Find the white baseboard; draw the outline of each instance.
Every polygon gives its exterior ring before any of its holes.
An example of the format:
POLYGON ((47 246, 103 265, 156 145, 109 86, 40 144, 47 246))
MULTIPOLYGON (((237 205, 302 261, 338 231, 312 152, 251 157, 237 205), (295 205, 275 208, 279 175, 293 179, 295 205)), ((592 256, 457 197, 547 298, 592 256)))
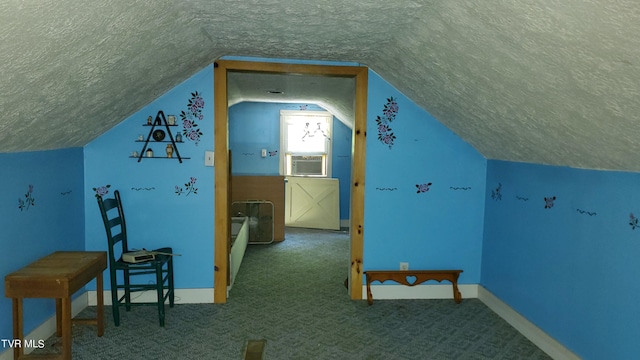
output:
MULTIPOLYGON (((175 289, 175 304, 214 303, 214 292, 213 288, 199 288, 197 289, 175 289)), ((156 301, 156 293, 153 291, 146 291, 144 292, 132 294, 132 302, 151 302, 156 301)), ((88 292, 88 302, 89 306, 95 306, 97 303, 97 292, 94 290, 88 292)), ((105 289, 104 294, 104 305, 112 305, 111 295, 111 291, 105 289)), ((123 292, 119 294, 122 296, 123 292)))
MULTIPOLYGON (((402 299, 453 299, 453 290, 451 284, 418 285, 414 286, 396 285, 383 285, 379 284, 370 286, 374 302, 379 299, 381 300, 402 299)), ((478 298, 477 289, 479 285, 473 284, 458 284, 458 288, 462 295, 462 299, 469 298, 478 298)), ((367 298, 366 288, 363 284, 362 291, 363 300, 367 298)))
POLYGON ((557 360, 579 360, 580 358, 560 343, 546 333, 541 329, 518 313, 512 308, 483 287, 478 285, 478 297, 484 304, 501 317, 527 338, 551 357, 557 360))
MULTIPOLYGON (((52 336, 56 331, 56 316, 55 312, 50 318, 37 327, 31 332, 25 336, 25 339, 33 341, 45 340, 52 336)), ((74 317, 88 306, 88 297, 86 292, 85 292, 72 301, 72 317, 74 317)), ((3 350, 0 354, 0 360, 13 360, 13 348, 9 348, 3 350)), ((33 351, 33 348, 25 348, 23 353, 27 354, 33 351)))

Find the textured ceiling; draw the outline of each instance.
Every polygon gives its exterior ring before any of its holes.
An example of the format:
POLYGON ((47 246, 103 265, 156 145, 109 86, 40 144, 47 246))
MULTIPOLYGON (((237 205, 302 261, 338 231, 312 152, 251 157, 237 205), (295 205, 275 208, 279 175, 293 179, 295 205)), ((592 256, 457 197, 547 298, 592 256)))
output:
POLYGON ((355 78, 302 75, 291 75, 239 72, 230 72, 227 77, 228 105, 232 106, 243 101, 248 101, 290 103, 315 103, 329 111, 349 127, 353 128, 355 109, 355 78))
POLYGON ((635 0, 501 0, 416 1, 262 0, 92 0, 38 1, 4 0, 0 5, 0 152, 9 152, 82 146, 219 57, 226 55, 345 61, 365 64, 416 102, 488 158, 588 168, 640 171, 640 157, 635 154, 640 132, 640 3, 635 0))

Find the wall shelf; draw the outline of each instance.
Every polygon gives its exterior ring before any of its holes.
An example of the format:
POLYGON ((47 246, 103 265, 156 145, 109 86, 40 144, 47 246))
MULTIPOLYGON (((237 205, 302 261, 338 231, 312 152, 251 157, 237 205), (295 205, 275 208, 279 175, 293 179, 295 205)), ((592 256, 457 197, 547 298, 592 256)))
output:
MULTIPOLYGON (((181 157, 177 144, 185 142, 183 141, 176 141, 170 129, 172 127, 176 127, 176 124, 168 124, 165 115, 161 109, 156 116, 154 121, 150 124, 143 124, 142 127, 150 127, 146 140, 135 140, 135 142, 144 143, 141 151, 138 156, 129 156, 132 158, 136 158, 139 163, 143 158, 148 159, 177 159, 181 164, 183 159, 191 159, 188 157, 181 157), (155 155, 150 157, 146 156, 146 152, 149 148, 150 150, 149 143, 154 143, 163 144, 161 143, 171 144, 173 149, 173 157, 165 156, 157 156, 155 155), (166 129, 166 134, 162 134, 162 140, 156 140, 153 135, 155 131, 162 130, 162 128, 166 129), (164 139, 165 135, 168 136, 169 140, 164 139), (157 126, 160 129, 156 129, 157 126)), ((159 150, 155 149, 154 154, 159 150)), ((162 151, 166 151, 164 148, 162 151)))

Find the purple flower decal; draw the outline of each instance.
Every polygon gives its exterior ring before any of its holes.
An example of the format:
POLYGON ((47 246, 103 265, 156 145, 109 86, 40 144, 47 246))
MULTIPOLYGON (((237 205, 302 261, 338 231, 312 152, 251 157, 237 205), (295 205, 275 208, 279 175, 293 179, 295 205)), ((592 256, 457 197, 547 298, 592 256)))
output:
POLYGON ((183 135, 189 140, 194 141, 197 146, 203 133, 198 128, 196 121, 200 121, 204 118, 202 112, 205 103, 201 95, 197 92, 192 93, 187 105, 187 111, 181 111, 180 116, 183 122, 183 135))
POLYGON ((191 130, 186 134, 189 139, 197 142, 198 140, 199 142, 199 138, 202 134, 202 133, 196 130, 191 130))
POLYGON ((390 134, 385 134, 383 135, 381 140, 384 144, 389 145, 390 149, 393 144, 395 139, 395 137, 393 133, 388 133, 390 134))
POLYGON ((108 194, 110 186, 108 183, 107 185, 98 187, 96 188, 92 188, 95 193, 96 193, 95 196, 96 198, 101 197, 107 194, 108 194))
POLYGON ((175 188, 175 192, 178 196, 182 194, 186 194, 184 195, 187 196, 192 193, 197 195, 197 190, 198 190, 195 186, 197 179, 194 177, 190 177, 189 182, 188 182, 184 184, 185 188, 185 189, 176 185, 175 188))
POLYGON ((417 189, 417 193, 423 193, 429 191, 430 189, 429 187, 433 184, 431 183, 425 183, 421 184, 416 184, 417 189))
POLYGON ((394 120, 399 108, 396 101, 393 97, 389 97, 387 101, 383 108, 383 116, 376 116, 376 122, 378 126, 378 140, 389 147, 391 149, 394 144, 396 138, 392 131, 391 127, 388 124, 394 120))
POLYGON ((491 195, 492 199, 497 200, 495 201, 501 200, 502 195, 501 192, 501 183, 498 183, 498 187, 494 190, 492 190, 492 194, 491 195))
POLYGON ((25 195, 25 199, 19 198, 18 201, 18 206, 21 211, 24 210, 28 210, 31 206, 35 206, 35 200, 32 195, 33 191, 33 185, 29 183, 27 192, 25 195))
POLYGON ((550 198, 545 197, 544 200, 545 200, 545 204, 544 208, 547 209, 551 208, 554 206, 554 202, 556 199, 556 197, 554 196, 552 197, 548 197, 550 198))

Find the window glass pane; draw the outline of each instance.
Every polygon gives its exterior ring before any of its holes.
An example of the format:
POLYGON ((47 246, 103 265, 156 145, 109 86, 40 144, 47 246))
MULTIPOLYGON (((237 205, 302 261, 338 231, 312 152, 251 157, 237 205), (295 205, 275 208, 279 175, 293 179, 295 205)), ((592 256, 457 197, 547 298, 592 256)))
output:
MULTIPOLYGON (((319 125, 308 123, 296 123, 292 124, 290 123, 287 127, 287 133, 288 137, 287 142, 287 152, 325 152, 326 139, 323 133, 323 130, 317 131, 319 125)), ((320 124, 321 129, 326 128, 320 124)), ((324 130, 324 134, 328 134, 326 130, 324 130)))

